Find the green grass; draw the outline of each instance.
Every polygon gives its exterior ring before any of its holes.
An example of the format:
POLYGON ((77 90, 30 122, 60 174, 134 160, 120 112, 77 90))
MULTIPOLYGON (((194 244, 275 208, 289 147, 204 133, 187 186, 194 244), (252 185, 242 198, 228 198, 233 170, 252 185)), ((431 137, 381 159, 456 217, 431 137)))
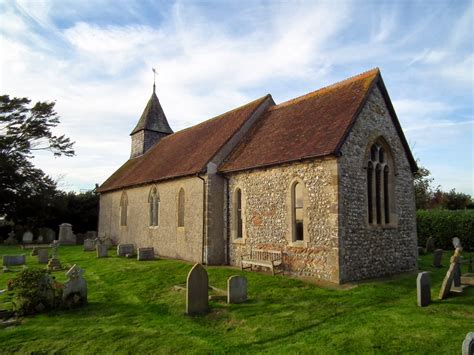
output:
MULTIPOLYGON (((173 290, 173 286, 184 283, 191 264, 173 260, 159 260, 146 262, 114 257, 95 259, 95 253, 84 253, 81 247, 60 247, 60 259, 63 264, 71 266, 76 263, 84 268, 89 290, 89 305, 84 308, 39 315, 23 319, 21 325, 0 330, 0 353, 58 352, 65 353, 156 353, 251 352, 286 353, 304 352, 319 353, 422 353, 459 354, 464 337, 470 331, 474 331, 474 288, 465 289, 463 294, 440 302, 437 297, 446 269, 437 270, 430 267, 431 255, 423 256, 419 263, 421 270, 431 271, 433 304, 425 308, 416 307, 416 274, 403 275, 389 280, 366 282, 348 290, 326 289, 296 279, 241 271, 227 267, 207 267, 211 285, 225 289, 227 277, 237 274, 245 275, 249 283, 249 302, 239 305, 229 305, 220 301, 210 302, 211 312, 205 316, 193 317, 185 316, 185 292, 173 290)), ((23 253, 18 247, 0 246, 0 255, 23 253)), ((14 273, 0 274, 0 289, 4 288, 8 279, 13 277, 14 273)), ((8 306, 6 294, 0 296, 0 309, 8 306)), ((28 257, 28 266, 38 267, 36 257, 28 257)), ((66 279, 63 272, 55 272, 57 279, 62 281, 66 279)), ((445 253, 445 265, 449 262, 445 253)))

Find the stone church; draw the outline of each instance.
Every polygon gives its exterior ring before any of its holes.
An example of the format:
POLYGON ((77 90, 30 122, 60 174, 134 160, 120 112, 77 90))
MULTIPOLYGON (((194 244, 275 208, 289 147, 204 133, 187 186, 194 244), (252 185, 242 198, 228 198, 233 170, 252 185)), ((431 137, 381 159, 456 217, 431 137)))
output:
POLYGON ((250 252, 253 248, 282 251, 284 273, 341 283, 413 270, 417 268, 417 248, 413 175, 417 167, 391 102, 379 70, 375 69, 277 105, 270 94, 196 125, 173 133, 153 87, 153 93, 131 136, 131 157, 99 187, 100 203, 99 231, 119 243, 133 243, 137 247, 153 247, 158 255, 211 265, 240 265, 241 255, 250 252))

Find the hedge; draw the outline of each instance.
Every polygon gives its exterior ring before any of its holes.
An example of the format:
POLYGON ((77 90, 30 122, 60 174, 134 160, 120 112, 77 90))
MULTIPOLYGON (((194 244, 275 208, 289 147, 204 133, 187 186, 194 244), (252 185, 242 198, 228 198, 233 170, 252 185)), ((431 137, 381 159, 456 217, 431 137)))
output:
POLYGON ((417 224, 418 246, 426 246, 426 241, 430 236, 434 238, 435 248, 448 249, 453 249, 452 238, 457 237, 461 240, 461 244, 465 250, 474 250, 474 210, 454 210, 435 209, 431 210, 417 210, 417 224))

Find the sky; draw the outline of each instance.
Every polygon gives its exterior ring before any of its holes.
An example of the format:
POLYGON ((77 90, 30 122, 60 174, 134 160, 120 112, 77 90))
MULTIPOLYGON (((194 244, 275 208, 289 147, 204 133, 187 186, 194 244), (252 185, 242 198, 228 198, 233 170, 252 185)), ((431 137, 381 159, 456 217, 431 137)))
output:
POLYGON ((33 162, 56 180, 62 190, 87 191, 106 180, 130 155, 130 135, 152 93, 153 75, 151 68, 157 68, 157 94, 173 130, 177 131, 208 119, 270 93, 276 102, 280 103, 373 68, 379 67, 408 142, 418 163, 430 170, 435 184, 447 191, 452 189, 474 195, 473 141, 474 135, 474 20, 473 1, 237 1, 214 1, 88 0, 79 1, 1 0, 0 5, 0 94, 29 98, 33 101, 54 101, 62 122, 55 132, 65 134, 75 142, 76 156, 55 158, 46 152, 36 155, 33 162))

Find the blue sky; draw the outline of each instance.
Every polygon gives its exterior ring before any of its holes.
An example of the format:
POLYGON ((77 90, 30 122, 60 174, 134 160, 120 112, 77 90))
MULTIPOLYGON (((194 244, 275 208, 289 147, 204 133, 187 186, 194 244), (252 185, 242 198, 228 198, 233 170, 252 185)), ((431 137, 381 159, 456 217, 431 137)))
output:
POLYGON ((2 93, 39 100, 54 100, 62 121, 56 132, 66 134, 76 141, 76 158, 54 158, 46 154, 35 156, 35 163, 58 181, 61 188, 69 190, 92 189, 95 183, 101 183, 128 158, 130 150, 129 136, 151 94, 153 77, 151 67, 158 68, 157 92, 170 124, 175 131, 197 123, 269 93, 279 103, 375 67, 379 67, 409 143, 416 158, 431 171, 436 183, 446 190, 452 189, 473 194, 474 88, 474 14, 473 1, 311 1, 307 2, 285 1, 114 1, 4 1, 0 2, 0 87, 2 93))

